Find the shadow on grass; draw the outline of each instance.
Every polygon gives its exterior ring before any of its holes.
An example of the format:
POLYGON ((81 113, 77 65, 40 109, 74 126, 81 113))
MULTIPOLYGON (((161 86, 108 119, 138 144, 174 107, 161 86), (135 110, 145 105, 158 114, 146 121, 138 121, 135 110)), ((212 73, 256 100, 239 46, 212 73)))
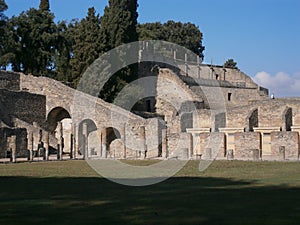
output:
POLYGON ((259 187, 250 182, 238 181, 219 178, 172 178, 162 183, 146 187, 129 187, 116 184, 101 178, 38 178, 16 177, 1 177, 0 182, 0 224, 6 225, 15 224, 62 224, 66 225, 101 224, 189 224, 252 224, 296 224, 300 219, 300 189, 284 187, 273 187, 269 186, 259 187))

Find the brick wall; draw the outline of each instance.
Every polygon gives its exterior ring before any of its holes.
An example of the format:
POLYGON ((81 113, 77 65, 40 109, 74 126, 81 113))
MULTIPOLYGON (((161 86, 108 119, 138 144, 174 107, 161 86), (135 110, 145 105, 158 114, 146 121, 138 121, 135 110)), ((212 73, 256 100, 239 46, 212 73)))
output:
POLYGON ((19 74, 5 71, 0 71, 0 89, 6 89, 14 91, 19 91, 20 89, 20 76, 19 74))
POLYGON ((46 119, 46 97, 41 95, 32 94, 27 92, 15 92, 1 89, 0 92, 0 101, 5 110, 7 114, 13 117, 16 117, 26 122, 30 123, 37 122, 41 125, 46 119))
POLYGON ((239 132, 234 134, 235 145, 234 158, 236 159, 253 160, 253 150, 260 150, 261 148, 261 137, 260 133, 256 132, 239 132))
POLYGON ((274 159, 278 159, 282 160, 282 156, 280 151, 279 150, 280 147, 283 146, 285 147, 285 158, 293 160, 298 159, 299 149, 299 133, 297 132, 272 132, 271 135, 271 145, 272 157, 274 157, 274 159))

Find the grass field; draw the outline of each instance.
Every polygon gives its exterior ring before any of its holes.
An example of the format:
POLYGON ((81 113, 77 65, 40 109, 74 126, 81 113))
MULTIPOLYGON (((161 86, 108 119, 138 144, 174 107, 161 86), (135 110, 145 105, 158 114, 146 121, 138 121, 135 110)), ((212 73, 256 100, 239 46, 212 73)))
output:
MULTIPOLYGON (((51 162, 27 163, 0 165, 0 225, 23 224, 61 224, 65 225, 112 224, 169 224, 194 224, 227 225, 282 224, 299 224, 300 218, 300 162, 255 162, 221 161, 214 162, 205 172, 198 172, 198 161, 191 161, 175 176, 161 183, 145 187, 129 187, 113 183, 101 177, 91 169, 85 161, 67 161, 63 162, 51 162)), ((129 164, 147 165, 149 161, 128 162, 129 164)))

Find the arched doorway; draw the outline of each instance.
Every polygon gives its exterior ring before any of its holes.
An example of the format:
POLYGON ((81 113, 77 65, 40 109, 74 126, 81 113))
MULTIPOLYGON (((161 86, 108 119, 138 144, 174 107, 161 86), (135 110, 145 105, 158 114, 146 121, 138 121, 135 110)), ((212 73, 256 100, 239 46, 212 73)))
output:
POLYGON ((101 142, 100 137, 98 134, 98 130, 96 125, 94 121, 90 119, 85 119, 79 124, 78 131, 78 153, 84 157, 84 158, 95 157, 101 156, 101 142))
POLYGON ((72 122, 70 114, 65 108, 61 107, 55 107, 48 113, 47 118, 45 125, 46 130, 48 130, 50 134, 49 139, 49 153, 52 154, 57 154, 58 152, 57 153, 58 147, 61 151, 60 154, 61 154, 60 158, 64 153, 69 154, 71 154, 73 146, 72 141, 72 122))
POLYGON ((250 113, 247 119, 247 126, 246 131, 251 132, 253 132, 255 127, 258 127, 258 109, 255 109, 251 112, 250 113))
POLYGON ((293 115, 292 108, 286 108, 283 114, 283 123, 282 130, 285 131, 291 131, 291 127, 293 126, 293 115))
POLYGON ((120 155, 123 153, 119 153, 122 152, 124 150, 122 149, 114 149, 116 148, 111 149, 111 143, 118 139, 121 139, 121 135, 118 129, 111 127, 107 127, 109 128, 105 128, 105 132, 103 133, 107 134, 102 137, 107 140, 103 140, 103 141, 106 146, 106 152, 104 152, 104 157, 115 158, 117 154, 118 155, 120 155), (115 152, 117 151, 121 151, 119 152, 115 152))
POLYGON ((55 131, 56 127, 57 127, 57 123, 63 120, 64 119, 71 118, 70 114, 67 110, 62 107, 57 107, 53 109, 52 109, 49 113, 47 117, 46 125, 48 130, 51 132, 55 131))

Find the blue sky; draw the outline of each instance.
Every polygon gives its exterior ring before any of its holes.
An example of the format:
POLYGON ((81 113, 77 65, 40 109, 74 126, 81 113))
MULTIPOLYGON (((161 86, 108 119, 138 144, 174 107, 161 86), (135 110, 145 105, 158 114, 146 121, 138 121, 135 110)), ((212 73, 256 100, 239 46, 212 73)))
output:
MULTIPOLYGON (((139 0, 139 23, 159 21, 163 22, 171 20, 196 23, 204 35, 203 43, 206 47, 204 61, 208 63, 212 60, 214 64, 221 64, 229 58, 233 58, 237 62, 240 69, 250 76, 261 85, 268 88, 278 96, 300 96, 300 0, 204 0, 139 0)), ((50 0, 51 10, 55 15, 57 20, 66 20, 70 21, 73 18, 85 18, 88 8, 94 6, 99 14, 103 14, 104 7, 108 4, 108 0, 50 0)), ((38 7, 40 0, 5 0, 9 8, 6 12, 7 16, 17 15, 31 7, 38 7)))

